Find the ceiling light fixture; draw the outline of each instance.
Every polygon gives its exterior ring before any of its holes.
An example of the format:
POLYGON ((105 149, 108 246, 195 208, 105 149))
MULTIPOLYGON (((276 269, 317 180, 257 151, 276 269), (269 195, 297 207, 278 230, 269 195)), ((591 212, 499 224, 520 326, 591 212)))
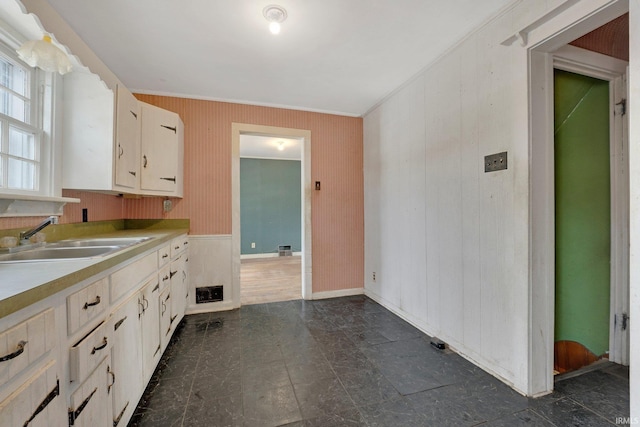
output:
POLYGON ((49 35, 44 35, 42 40, 33 40, 25 42, 17 51, 20 58, 32 67, 37 67, 49 72, 56 72, 64 74, 72 70, 72 65, 66 53, 53 44, 49 35))
POLYGON ((283 151, 284 149, 284 143, 285 145, 284 141, 279 141, 278 143, 278 147, 277 147, 279 151, 283 151))
POLYGON ((267 5, 263 10, 263 15, 269 23, 269 28, 271 33, 275 35, 279 33, 281 28, 281 23, 285 21, 287 17, 287 13, 285 9, 281 6, 277 5, 267 5))

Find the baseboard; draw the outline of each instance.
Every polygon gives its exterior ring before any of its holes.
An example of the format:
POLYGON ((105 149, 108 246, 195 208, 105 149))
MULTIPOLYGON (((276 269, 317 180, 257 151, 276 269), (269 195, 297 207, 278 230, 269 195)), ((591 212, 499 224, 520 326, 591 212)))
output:
POLYGON ((362 288, 353 288, 349 289, 346 289, 333 291, 315 292, 311 295, 313 300, 333 298, 350 296, 359 295, 363 295, 365 290, 362 288))
MULTIPOLYGON (((243 254, 239 257, 242 259, 249 259, 268 258, 275 258, 279 257, 279 253, 261 253, 259 254, 243 254)), ((293 251, 292 256, 301 256, 303 252, 294 252, 293 251)))
POLYGON ((191 306, 186 310, 185 315, 197 314, 206 313, 226 311, 232 310, 239 307, 234 305, 232 301, 225 301, 223 302, 215 302, 199 304, 191 306))

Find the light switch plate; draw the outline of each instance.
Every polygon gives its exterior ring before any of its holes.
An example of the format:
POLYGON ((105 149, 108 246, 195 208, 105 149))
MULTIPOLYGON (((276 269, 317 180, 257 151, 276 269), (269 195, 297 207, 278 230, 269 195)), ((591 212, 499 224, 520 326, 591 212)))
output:
POLYGON ((485 172, 492 172, 502 170, 507 170, 507 151, 503 152, 485 156, 484 158, 485 172))

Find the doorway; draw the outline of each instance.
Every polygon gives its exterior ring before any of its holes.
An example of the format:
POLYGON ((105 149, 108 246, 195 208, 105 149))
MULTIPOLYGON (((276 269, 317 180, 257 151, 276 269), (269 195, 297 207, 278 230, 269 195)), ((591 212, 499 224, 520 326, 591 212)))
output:
POLYGON ((627 134, 627 119, 625 110, 627 62, 569 44, 620 17, 628 12, 628 5, 620 1, 596 10, 574 22, 569 18, 549 37, 540 39, 529 46, 530 156, 530 277, 529 395, 536 396, 546 394, 554 389, 555 294, 556 278, 555 236, 554 99, 554 69, 560 69, 607 81, 610 89, 610 126, 611 140, 617 143, 610 145, 611 214, 609 344, 609 360, 625 365, 629 365, 629 329, 623 327, 629 311, 629 164, 627 134))
POLYGON ((240 134, 240 207, 241 241, 240 297, 242 305, 302 299, 301 278, 302 228, 301 224, 302 198, 301 168, 302 138, 289 138, 273 135, 268 136, 240 134))
POLYGON ((610 105, 609 82, 591 77, 562 70, 554 69, 554 156, 555 186, 555 314, 554 371, 558 373, 573 371, 608 357, 609 349, 611 230, 611 202, 609 109, 610 105))
POLYGON ((240 197, 240 135, 272 136, 277 135, 286 138, 298 139, 302 141, 301 152, 301 241, 301 290, 303 299, 312 299, 312 248, 311 213, 311 132, 307 130, 257 125, 242 123, 232 123, 232 234, 231 238, 232 246, 232 270, 231 274, 232 280, 233 306, 236 308, 241 306, 241 284, 240 280, 241 266, 241 220, 240 197))

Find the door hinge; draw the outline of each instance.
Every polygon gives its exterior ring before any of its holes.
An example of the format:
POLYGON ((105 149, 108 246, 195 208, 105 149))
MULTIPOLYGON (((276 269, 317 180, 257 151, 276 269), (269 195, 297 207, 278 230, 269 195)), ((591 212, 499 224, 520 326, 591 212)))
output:
POLYGON ((620 107, 614 109, 614 113, 622 116, 626 115, 626 110, 627 100, 623 98, 621 101, 615 104, 615 107, 620 107))

